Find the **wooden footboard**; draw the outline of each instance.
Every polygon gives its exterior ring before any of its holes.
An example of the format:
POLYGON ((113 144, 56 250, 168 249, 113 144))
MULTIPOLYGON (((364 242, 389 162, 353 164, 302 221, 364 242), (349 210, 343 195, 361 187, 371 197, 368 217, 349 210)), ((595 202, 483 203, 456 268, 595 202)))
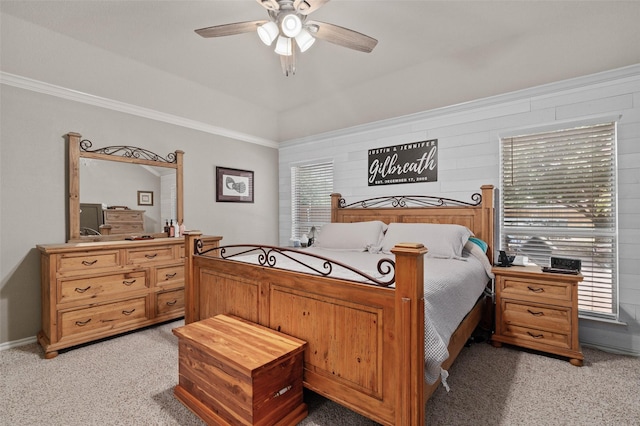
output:
MULTIPOLYGON (((187 258, 185 272, 185 322, 189 323, 220 314, 232 314, 301 339, 308 343, 304 356, 304 386, 379 423, 387 425, 424 425, 425 402, 436 386, 426 386, 424 380, 424 256, 427 250, 422 244, 405 243, 397 245, 392 251, 395 255, 395 289, 222 259, 217 257, 194 254, 199 232, 188 232, 185 237, 187 258)), ((378 220, 404 222, 455 223, 463 224, 488 243, 491 254, 493 245, 493 187, 483 186, 482 206, 479 202, 468 207, 403 209, 400 214, 390 209, 356 209, 342 213, 338 196, 333 198, 333 221, 378 220)), ((451 339, 450 350, 451 356, 444 366, 450 365, 481 318, 480 307, 475 307, 451 339)))
MULTIPOLYGON (((423 259, 426 250, 422 245, 408 244, 395 247, 396 263, 396 289, 392 289, 225 260, 214 257, 188 255, 191 266, 186 287, 186 323, 223 313, 235 315, 307 341, 308 345, 304 358, 304 383, 306 387, 382 424, 424 424, 424 338, 423 259)), ((196 234, 186 236, 188 253, 193 253, 196 234)))

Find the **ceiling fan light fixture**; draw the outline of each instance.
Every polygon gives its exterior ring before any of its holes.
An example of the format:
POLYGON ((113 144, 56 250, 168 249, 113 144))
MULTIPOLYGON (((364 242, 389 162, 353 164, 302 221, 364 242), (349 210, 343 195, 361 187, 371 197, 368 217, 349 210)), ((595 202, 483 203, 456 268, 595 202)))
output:
POLYGON ((273 42, 279 35, 279 30, 277 25, 274 21, 270 21, 262 25, 257 28, 257 32, 261 40, 265 45, 270 46, 273 42))
POLYGON ((281 21, 281 29, 283 34, 291 38, 295 37, 299 34, 302 29, 302 22, 300 18, 295 14, 291 13, 284 16, 281 21))
POLYGON ((285 75, 294 75, 296 71, 296 59, 300 52, 307 52, 318 38, 336 45, 367 53, 371 52, 378 42, 373 38, 350 29, 324 22, 309 20, 309 15, 331 0, 257 0, 257 2, 267 10, 268 19, 253 20, 212 26, 194 30, 201 37, 209 38, 256 32, 264 44, 272 47, 279 56, 282 69, 285 75))
POLYGON ((279 36, 276 43, 275 52, 280 55, 285 56, 291 56, 292 54, 292 46, 291 39, 287 37, 281 36, 279 36))
POLYGON ((299 34, 295 38, 296 42, 299 47, 301 52, 305 52, 307 50, 315 43, 316 39, 306 30, 302 29, 299 34))

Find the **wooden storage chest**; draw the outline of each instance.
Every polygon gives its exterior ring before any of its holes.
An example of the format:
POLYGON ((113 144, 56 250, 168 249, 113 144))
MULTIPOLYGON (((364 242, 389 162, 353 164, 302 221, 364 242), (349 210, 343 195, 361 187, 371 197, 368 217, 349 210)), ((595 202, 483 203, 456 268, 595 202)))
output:
POLYGON ((303 400, 303 354, 306 342, 233 316, 219 315, 174 329, 174 334, 179 338, 179 382, 174 391, 176 397, 208 424, 239 425, 295 425, 307 416, 307 407, 303 400))

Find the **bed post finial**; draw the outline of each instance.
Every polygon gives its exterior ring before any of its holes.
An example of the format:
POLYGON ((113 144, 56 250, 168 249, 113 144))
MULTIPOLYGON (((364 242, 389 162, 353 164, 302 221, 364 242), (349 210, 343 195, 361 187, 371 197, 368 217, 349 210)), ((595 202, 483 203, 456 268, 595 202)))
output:
POLYGON ((185 290, 185 325, 197 321, 199 318, 199 304, 193 301, 199 300, 199 291, 196 287, 198 284, 194 282, 193 271, 193 259, 195 248, 196 240, 202 236, 201 231, 185 231, 183 235, 185 239, 185 290))
POLYGON ((338 211, 342 197, 340 193, 332 193, 331 196, 331 222, 333 223, 338 222, 338 211))
POLYGON ((482 228, 484 232, 482 238, 488 245, 487 254, 492 265, 495 261, 494 246, 494 185, 481 185, 482 195, 482 228))

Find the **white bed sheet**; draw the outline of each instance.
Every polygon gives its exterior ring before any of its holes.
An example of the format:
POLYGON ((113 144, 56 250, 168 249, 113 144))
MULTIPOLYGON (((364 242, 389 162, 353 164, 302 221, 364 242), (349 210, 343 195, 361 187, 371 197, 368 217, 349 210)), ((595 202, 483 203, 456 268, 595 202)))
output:
MULTIPOLYGON (((490 266, 486 257, 482 258, 475 250, 464 249, 462 259, 445 259, 425 257, 425 281, 424 285, 425 305, 425 380, 430 384, 435 382, 441 374, 441 364, 450 356, 447 347, 451 336, 461 322, 483 292, 485 287, 491 277, 490 266)), ((303 253, 309 253, 332 259, 355 268, 376 279, 385 280, 377 270, 378 261, 385 258, 395 260, 393 255, 348 251, 337 251, 311 247, 298 252, 289 250, 287 254, 322 271, 324 262, 304 255, 303 253)), ((313 271, 286 257, 276 253, 276 268, 312 273, 313 271)), ((361 276, 349 270, 335 266, 331 276, 337 278, 364 281, 361 276)), ((237 257, 232 259, 258 264, 257 255, 250 254, 237 257)))

